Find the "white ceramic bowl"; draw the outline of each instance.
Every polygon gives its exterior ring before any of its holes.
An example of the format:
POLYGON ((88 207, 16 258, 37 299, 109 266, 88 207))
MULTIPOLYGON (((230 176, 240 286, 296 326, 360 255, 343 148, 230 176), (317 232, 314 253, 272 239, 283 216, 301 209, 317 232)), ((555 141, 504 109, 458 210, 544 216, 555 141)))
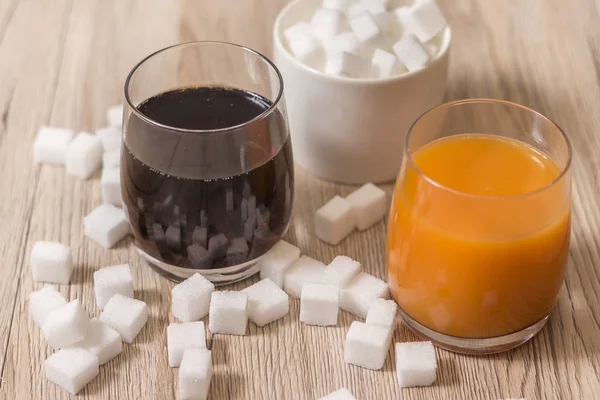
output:
POLYGON ((451 33, 449 28, 445 29, 438 54, 424 69, 384 79, 354 79, 327 75, 307 67, 294 58, 288 49, 282 31, 301 20, 309 20, 323 0, 297 0, 288 4, 277 17, 274 28, 274 60, 283 75, 285 100, 287 105, 295 159, 298 164, 312 173, 327 180, 343 183, 358 184, 369 182, 385 182, 395 179, 401 164, 404 140, 410 126, 420 114, 442 102, 446 87, 451 33))

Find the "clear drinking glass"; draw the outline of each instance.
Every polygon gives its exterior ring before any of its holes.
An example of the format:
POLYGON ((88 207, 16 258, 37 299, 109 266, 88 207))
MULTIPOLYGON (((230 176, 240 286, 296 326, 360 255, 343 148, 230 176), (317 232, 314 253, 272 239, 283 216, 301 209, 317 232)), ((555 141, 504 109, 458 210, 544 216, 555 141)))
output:
POLYGON ((126 80, 121 167, 121 182, 124 206, 132 228, 138 250, 158 271, 175 280, 185 279, 197 271, 216 283, 226 283, 242 279, 256 272, 256 260, 274 245, 287 230, 294 196, 294 170, 281 75, 272 62, 258 52, 235 44, 216 42, 192 42, 165 48, 147 57, 134 67, 126 80))
POLYGON ((388 223, 386 262, 391 293, 398 304, 404 320, 413 330, 442 347, 459 352, 479 354, 499 352, 518 346, 533 337, 546 323, 564 280, 569 248, 571 196, 570 172, 571 148, 568 139, 558 126, 543 115, 523 106, 500 100, 474 99, 444 104, 425 113, 412 126, 406 139, 403 164, 397 180, 388 223))

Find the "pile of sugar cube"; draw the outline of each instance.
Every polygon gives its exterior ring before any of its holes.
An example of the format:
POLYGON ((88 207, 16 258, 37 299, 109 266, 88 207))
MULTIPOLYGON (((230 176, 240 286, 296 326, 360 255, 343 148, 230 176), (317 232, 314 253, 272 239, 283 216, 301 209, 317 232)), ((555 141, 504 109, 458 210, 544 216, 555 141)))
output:
POLYGON ((323 0, 321 7, 315 11, 310 21, 300 21, 282 31, 288 47, 295 58, 305 65, 327 74, 352 78, 384 78, 418 70, 424 67, 438 54, 443 33, 447 25, 445 18, 434 0, 415 0, 414 4, 395 8, 395 0, 323 0))

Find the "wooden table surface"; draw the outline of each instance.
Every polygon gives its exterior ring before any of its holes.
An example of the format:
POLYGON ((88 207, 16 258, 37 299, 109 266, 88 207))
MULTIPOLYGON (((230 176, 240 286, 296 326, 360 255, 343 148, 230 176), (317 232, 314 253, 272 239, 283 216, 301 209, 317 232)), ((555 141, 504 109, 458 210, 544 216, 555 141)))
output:
MULTIPOLYGON (((0 221, 0 399, 63 399, 71 396, 44 378, 43 362, 52 352, 27 316, 28 293, 43 286, 31 280, 29 253, 36 240, 56 240, 72 246, 76 266, 70 285, 60 285, 60 291, 69 299, 79 298, 92 315, 98 315, 93 295, 92 272, 100 267, 126 262, 133 266, 137 297, 149 303, 151 319, 132 345, 126 345, 122 354, 101 368, 99 376, 78 395, 84 399, 168 399, 177 396, 176 369, 168 368, 165 329, 173 319, 169 312, 172 283, 156 274, 138 257, 130 238, 109 251, 82 236, 82 218, 101 202, 99 172, 86 182, 67 177, 63 169, 32 164, 32 142, 39 126, 48 124, 89 131, 105 125, 106 107, 122 101, 124 76, 138 60, 156 49, 182 41, 212 39, 241 43, 271 55, 271 26, 284 0, 0 0, 0 221)), ((471 357, 438 350, 438 382, 432 387, 401 390, 396 383, 393 349, 382 371, 370 371, 343 363, 343 341, 354 316, 343 312, 337 328, 308 327, 298 322, 299 303, 293 299, 289 316, 262 329, 251 323, 246 337, 216 336, 213 349, 215 371, 210 392, 213 399, 314 399, 345 385, 360 399, 491 399, 514 397, 533 399, 597 399, 600 392, 600 183, 599 167, 600 91, 600 3, 590 0, 440 0, 454 32, 447 98, 492 97, 523 103, 551 117, 569 133, 573 143, 573 233, 567 279, 549 323, 535 339, 510 353, 483 357, 471 357)), ((363 262, 365 270, 384 278, 384 221, 363 233, 355 233, 335 248, 315 239, 311 213, 334 194, 347 194, 351 188, 323 182, 298 169, 294 218, 287 238, 306 254, 328 262, 337 254, 346 254, 363 262)), ((395 341, 416 340, 402 323, 395 333, 395 341)), ((240 290, 257 278, 230 286, 240 290)))

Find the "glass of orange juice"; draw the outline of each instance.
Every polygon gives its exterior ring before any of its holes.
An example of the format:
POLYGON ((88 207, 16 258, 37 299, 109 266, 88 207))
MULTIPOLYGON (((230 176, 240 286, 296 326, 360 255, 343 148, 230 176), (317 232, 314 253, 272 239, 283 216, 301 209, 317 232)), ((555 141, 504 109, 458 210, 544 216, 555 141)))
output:
POLYGON ((571 148, 567 137, 554 122, 527 107, 500 100, 474 99, 448 103, 428 111, 415 122, 407 135, 403 162, 396 184, 388 222, 386 258, 389 287, 404 320, 413 330, 442 347, 458 352, 484 354, 504 351, 522 344, 539 332, 548 319, 564 280, 570 239, 571 184, 570 179, 571 148))

